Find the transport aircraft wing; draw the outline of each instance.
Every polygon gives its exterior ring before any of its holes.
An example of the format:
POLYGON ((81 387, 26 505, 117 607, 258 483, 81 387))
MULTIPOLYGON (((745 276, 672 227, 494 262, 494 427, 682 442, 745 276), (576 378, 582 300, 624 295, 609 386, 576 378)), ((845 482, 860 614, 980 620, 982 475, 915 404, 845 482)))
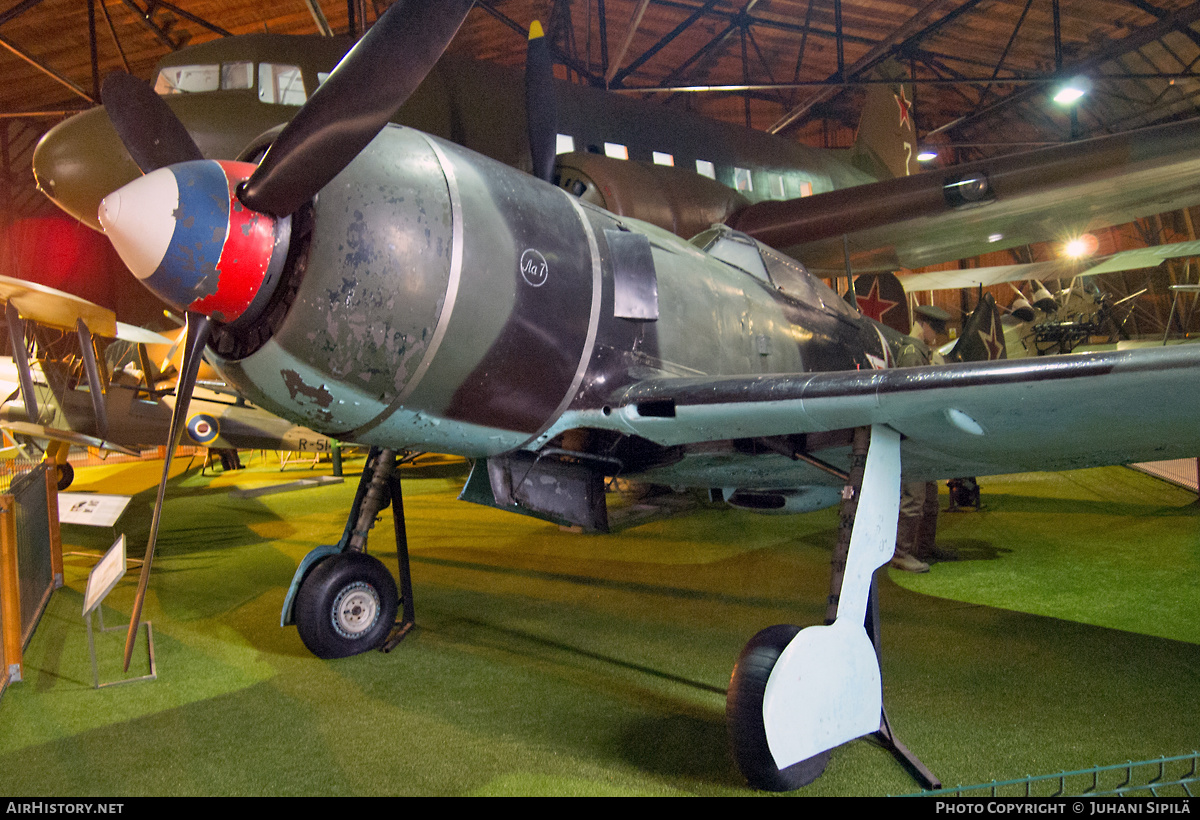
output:
POLYGON ((841 276, 847 269, 846 250, 852 272, 896 271, 978 256, 988 252, 1040 241, 1073 239, 1089 229, 1116 224, 1196 204, 1200 195, 1200 120, 1196 119, 957 166, 785 201, 764 201, 747 206, 729 220, 730 225, 804 262, 812 271, 841 276))
MULTIPOLYGON (((643 219, 687 238, 720 221, 786 253, 823 276, 917 268, 1035 242, 1076 237, 1085 231, 1195 204, 1200 198, 1200 119, 909 175, 916 138, 900 71, 886 61, 878 71, 896 78, 896 85, 872 84, 852 152, 823 151, 596 89, 552 81, 548 50, 531 48, 524 96, 517 75, 483 63, 455 59, 416 79, 412 96, 395 119, 525 170, 536 153, 539 175, 615 213, 643 219), (568 139, 573 150, 552 160, 556 137, 568 139)), ((161 144, 190 144, 188 158, 259 158, 349 45, 343 38, 293 38, 252 35, 204 43, 167 58, 155 84, 170 117, 141 110, 136 119, 173 124, 161 144), (270 105, 265 81, 232 69, 255 63, 287 70, 288 95, 270 105)), ((100 198, 136 177, 139 169, 101 108, 63 122, 44 137, 33 157, 38 185, 68 212, 95 228, 100 198)), ((377 85, 390 67, 373 64, 355 82, 377 85)), ((1016 269, 993 277, 1033 278, 1016 269)), ((144 163, 159 149, 148 147, 141 158, 144 163)))

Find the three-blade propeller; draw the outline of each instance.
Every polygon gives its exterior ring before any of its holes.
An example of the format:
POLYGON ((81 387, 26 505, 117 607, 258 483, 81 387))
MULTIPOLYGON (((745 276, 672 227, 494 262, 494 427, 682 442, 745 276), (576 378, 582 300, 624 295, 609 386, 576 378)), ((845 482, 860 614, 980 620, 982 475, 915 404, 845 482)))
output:
MULTIPOLYGON (((274 217, 288 217, 316 195, 379 133, 440 57, 473 5, 472 0, 399 0, 383 14, 369 32, 346 56, 280 134, 257 167, 237 190, 237 197, 247 209, 274 217)), ((163 187, 150 179, 153 172, 201 159, 200 152, 172 111, 146 84, 127 75, 114 75, 104 82, 103 100, 108 114, 131 156, 148 176, 137 192, 163 196, 163 187)), ((125 668, 129 666, 146 592, 172 457, 183 431, 200 360, 211 333, 210 313, 222 321, 222 316, 189 294, 185 303, 173 305, 187 314, 187 340, 177 390, 167 451, 125 649, 125 668)), ((106 200, 100 220, 126 218, 137 204, 132 190, 106 200)), ((174 235, 168 230, 147 271, 133 271, 143 279, 171 265, 174 235)), ((183 184, 168 178, 167 196, 173 196, 170 187, 183 184)), ((202 169, 193 172, 197 177, 208 172, 202 169)))

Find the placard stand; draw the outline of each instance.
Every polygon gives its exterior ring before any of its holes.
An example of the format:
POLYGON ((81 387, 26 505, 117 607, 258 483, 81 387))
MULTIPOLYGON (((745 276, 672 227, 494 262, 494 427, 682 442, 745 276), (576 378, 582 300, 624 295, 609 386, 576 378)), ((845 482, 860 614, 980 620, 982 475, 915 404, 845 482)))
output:
POLYGON ((85 593, 83 613, 86 623, 90 658, 93 675, 93 685, 95 689, 127 683, 157 679, 151 622, 144 620, 150 674, 100 684, 92 620, 93 612, 99 612, 99 631, 103 633, 127 629, 127 625, 105 627, 101 604, 107 595, 124 575, 126 570, 125 539, 123 533, 90 572, 85 593))

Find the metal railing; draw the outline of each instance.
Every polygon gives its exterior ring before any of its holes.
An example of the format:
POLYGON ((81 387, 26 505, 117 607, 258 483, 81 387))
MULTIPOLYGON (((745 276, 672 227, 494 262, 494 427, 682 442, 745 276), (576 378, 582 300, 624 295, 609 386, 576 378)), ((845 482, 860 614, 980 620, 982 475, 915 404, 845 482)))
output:
POLYGON ((1154 476, 1194 492, 1200 492, 1200 460, 1192 458, 1134 464, 1129 465, 1134 469, 1154 476))
POLYGON ((1200 751, 1189 754, 1085 769, 968 786, 959 786, 915 793, 903 796, 1015 797, 1114 796, 1171 797, 1194 797, 1200 790, 1200 778, 1197 774, 1197 762, 1200 758, 1200 751))

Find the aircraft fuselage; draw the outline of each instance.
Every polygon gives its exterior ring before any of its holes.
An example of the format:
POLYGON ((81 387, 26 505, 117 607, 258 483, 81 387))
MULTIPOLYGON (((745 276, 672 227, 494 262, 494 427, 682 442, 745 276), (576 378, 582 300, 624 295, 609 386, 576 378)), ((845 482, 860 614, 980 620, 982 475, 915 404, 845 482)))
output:
MULTIPOLYGON (((670 162, 669 170, 692 176, 708 176, 739 202, 792 198, 873 181, 873 177, 847 163, 838 152, 813 149, 777 137, 584 86, 556 82, 560 132, 577 153, 606 160, 605 151, 624 150, 628 159, 648 164, 670 162)), ((157 76, 186 67, 194 84, 163 96, 207 159, 257 158, 351 44, 347 38, 248 35, 182 49, 163 59, 157 76)), ((393 120, 452 141, 511 166, 528 171, 530 164, 520 70, 453 56, 443 57, 393 120)), ((66 211, 97 229, 96 212, 100 199, 140 175, 100 107, 66 120, 47 134, 34 155, 34 169, 40 187, 66 211)), ((596 178, 592 197, 614 210, 622 192, 602 189, 618 183, 596 178)), ((643 184, 622 199, 644 195, 643 184)), ((155 85, 166 91, 162 78, 155 85)))

